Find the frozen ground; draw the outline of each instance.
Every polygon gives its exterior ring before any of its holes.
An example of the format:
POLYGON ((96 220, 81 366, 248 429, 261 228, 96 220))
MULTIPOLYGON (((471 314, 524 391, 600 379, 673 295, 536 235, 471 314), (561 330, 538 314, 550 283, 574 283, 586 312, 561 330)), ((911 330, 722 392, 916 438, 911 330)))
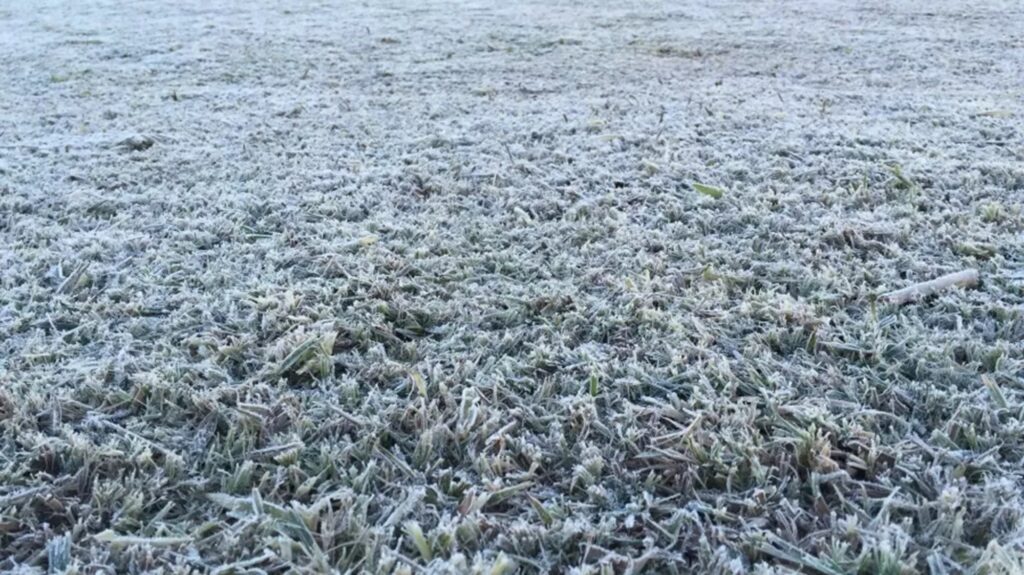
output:
POLYGON ((1019 2, 512 2, 0 2, 0 570, 138 572, 159 567, 261 571, 700 572, 1020 573, 1024 566, 1024 123, 1024 6, 1019 2), (878 294, 966 267, 980 270, 981 285, 899 308, 874 303, 878 294), (724 189, 720 200, 694 191, 697 182, 724 189))

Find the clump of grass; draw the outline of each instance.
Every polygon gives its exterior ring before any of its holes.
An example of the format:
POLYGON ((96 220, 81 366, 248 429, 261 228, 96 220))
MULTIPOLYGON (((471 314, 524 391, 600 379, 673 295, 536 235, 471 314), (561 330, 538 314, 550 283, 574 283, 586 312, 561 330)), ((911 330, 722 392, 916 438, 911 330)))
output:
POLYGON ((721 188, 704 184, 694 182, 690 184, 698 193, 716 199, 721 199, 724 195, 725 191, 721 188))
POLYGON ((999 202, 988 202, 982 206, 981 211, 982 220, 988 223, 999 223, 1003 221, 1007 218, 1007 213, 1005 207, 999 202))
POLYGON ((896 189, 907 190, 914 190, 918 188, 918 185, 909 177, 905 174, 901 166, 897 164, 892 164, 887 166, 888 171, 892 174, 893 185, 896 189))
POLYGON ((333 351, 338 332, 331 331, 321 335, 314 335, 299 339, 294 336, 289 339, 297 341, 280 361, 270 374, 276 377, 292 375, 298 376, 309 375, 315 377, 325 377, 331 374, 333 370, 333 351))

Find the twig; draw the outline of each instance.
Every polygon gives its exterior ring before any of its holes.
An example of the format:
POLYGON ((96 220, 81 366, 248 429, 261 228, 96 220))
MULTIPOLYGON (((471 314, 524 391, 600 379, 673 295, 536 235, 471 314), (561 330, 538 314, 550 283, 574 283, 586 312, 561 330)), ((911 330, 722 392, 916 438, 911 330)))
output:
POLYGON ((884 302, 899 305, 919 300, 951 287, 972 287, 978 284, 978 270, 969 269, 954 273, 948 274, 932 280, 915 284, 905 288, 883 294, 880 299, 884 302))

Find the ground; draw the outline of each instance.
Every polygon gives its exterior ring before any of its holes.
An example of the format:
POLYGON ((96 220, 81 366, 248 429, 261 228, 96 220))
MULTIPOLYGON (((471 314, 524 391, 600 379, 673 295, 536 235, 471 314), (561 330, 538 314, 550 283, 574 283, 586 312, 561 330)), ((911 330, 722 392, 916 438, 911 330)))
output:
POLYGON ((0 1, 0 571, 177 572, 609 572, 1021 573, 1024 564, 1024 5, 1008 2, 446 2, 24 2, 0 1), (880 300, 880 294, 963 269, 979 270, 980 284, 899 307, 880 300))

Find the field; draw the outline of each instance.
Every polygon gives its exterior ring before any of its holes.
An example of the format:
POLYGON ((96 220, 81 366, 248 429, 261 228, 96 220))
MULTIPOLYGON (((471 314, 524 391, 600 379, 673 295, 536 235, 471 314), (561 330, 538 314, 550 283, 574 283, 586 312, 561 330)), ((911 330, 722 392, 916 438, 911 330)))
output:
POLYGON ((0 0, 0 572, 33 573, 695 573, 1024 574, 1024 6, 1019 2, 829 1, 525 2, 18 1, 0 0), (977 270, 979 280, 900 305, 883 294, 961 270, 977 270))

